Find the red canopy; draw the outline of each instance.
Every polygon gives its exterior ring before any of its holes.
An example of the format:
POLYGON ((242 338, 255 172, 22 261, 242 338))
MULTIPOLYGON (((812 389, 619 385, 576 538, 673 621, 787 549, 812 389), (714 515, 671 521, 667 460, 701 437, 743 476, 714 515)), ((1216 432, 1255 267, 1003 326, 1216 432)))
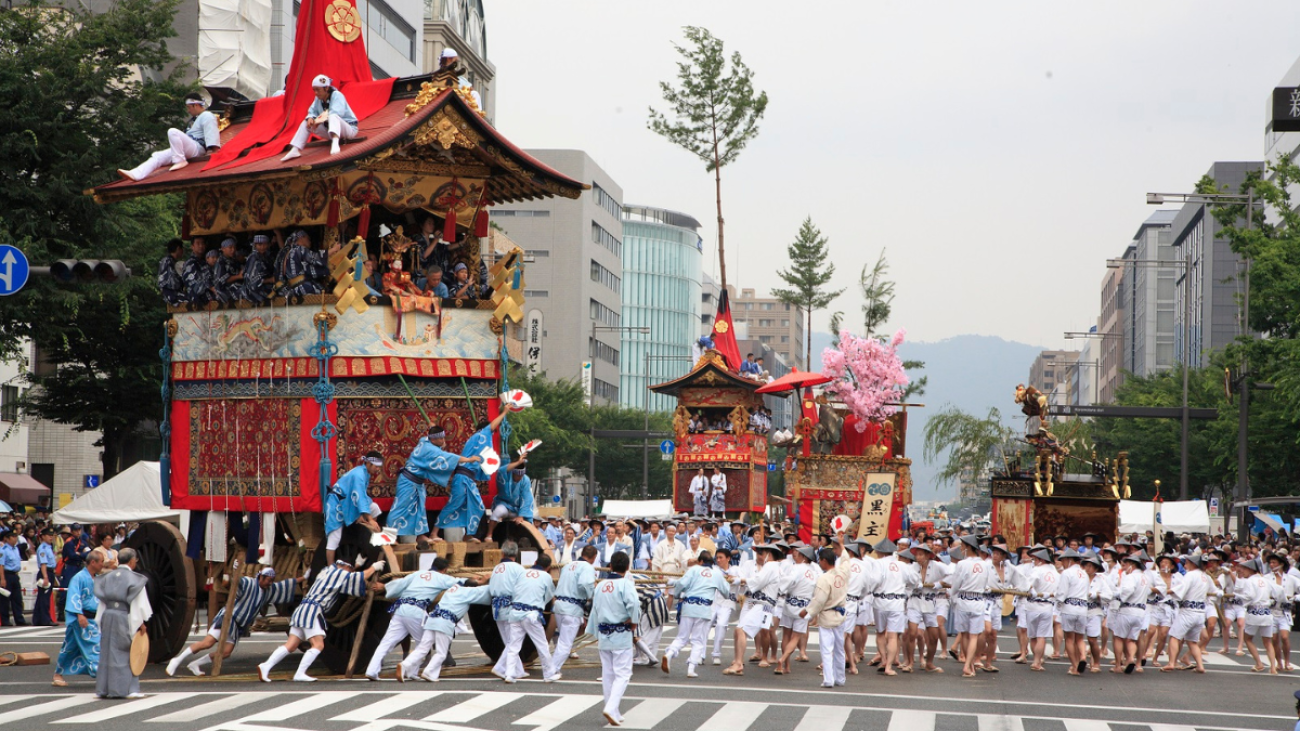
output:
POLYGON ((830 382, 832 378, 819 373, 795 370, 757 389, 757 393, 763 394, 776 393, 781 393, 807 387, 819 385, 830 382))

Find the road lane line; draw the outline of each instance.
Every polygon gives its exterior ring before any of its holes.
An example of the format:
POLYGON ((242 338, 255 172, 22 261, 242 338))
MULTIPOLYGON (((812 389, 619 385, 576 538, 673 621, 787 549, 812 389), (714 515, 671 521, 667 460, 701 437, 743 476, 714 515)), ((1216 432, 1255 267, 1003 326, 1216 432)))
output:
POLYGON ((163 705, 193 698, 193 694, 159 694, 125 703, 115 702, 92 712, 53 721, 51 723, 96 723, 143 711, 163 705))
POLYGON ((512 725, 531 726, 537 727, 534 731, 551 731, 572 718, 586 711, 592 707, 603 703, 603 697, 585 694, 583 695, 564 695, 547 705, 518 720, 514 721, 512 725))
POLYGON ((505 706, 523 697, 522 693, 494 692, 485 692, 472 697, 465 701, 424 718, 425 721, 463 723, 471 721, 481 716, 505 706))
POLYGON ((642 701, 625 714, 622 726, 625 728, 642 731, 646 731, 653 728, 668 717, 683 705, 686 701, 674 699, 652 699, 642 701))
POLYGON ((0 714, 0 724, 5 724, 78 706, 97 700, 93 693, 83 695, 65 696, 46 702, 6 712, 0 714))
POLYGON ((794 731, 841 731, 847 723, 854 708, 849 706, 827 706, 816 705, 809 706, 804 716, 794 731))
POLYGON ((936 722, 936 713, 927 711, 903 710, 893 710, 887 731, 934 731, 936 722))
POLYGON ((297 716, 317 710, 327 705, 338 703, 344 700, 351 699, 355 700, 356 696, 345 692, 321 692, 311 694, 306 697, 282 706, 275 707, 241 719, 243 722, 264 721, 284 721, 297 716))
POLYGON ((746 731, 754 721, 758 719, 770 705, 766 703, 750 702, 727 702, 709 719, 699 726, 699 729, 726 728, 730 731, 746 731))
POLYGON ((368 722, 383 718, 388 715, 419 704, 441 695, 443 691, 409 691, 395 694, 391 696, 332 718, 331 721, 351 721, 368 722))
POLYGON ((982 714, 977 717, 978 727, 979 731, 1024 731, 1023 718, 1016 716, 1001 716, 982 714))
POLYGON ((154 718, 146 719, 147 722, 175 723, 182 723, 237 709, 252 703, 270 698, 282 694, 275 692, 246 692, 226 695, 212 701, 154 718))

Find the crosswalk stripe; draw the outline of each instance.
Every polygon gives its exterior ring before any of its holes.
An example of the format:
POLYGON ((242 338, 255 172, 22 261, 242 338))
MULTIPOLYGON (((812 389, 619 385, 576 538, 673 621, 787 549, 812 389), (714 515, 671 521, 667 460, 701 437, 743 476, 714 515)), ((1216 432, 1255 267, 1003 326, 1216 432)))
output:
POLYGON ((492 711, 505 706, 524 696, 520 693, 493 692, 480 694, 449 708, 423 718, 427 721, 464 723, 475 719, 492 711))
POLYGON ((982 714, 977 717, 979 731, 1024 731, 1023 721, 1020 717, 1014 716, 999 716, 982 714))
POLYGON ((22 700, 30 700, 32 696, 8 695, 0 695, 0 705, 4 705, 22 700))
POLYGON ((419 704, 441 695, 443 691, 410 691, 395 694, 391 696, 332 718, 331 721, 357 721, 364 722, 382 718, 390 714, 419 704))
POLYGON ((566 695, 560 697, 551 703, 537 710, 518 720, 514 721, 512 725, 533 726, 537 727, 534 731, 550 731, 563 723, 594 706, 604 703, 602 697, 591 695, 566 695))
POLYGON ((752 702, 728 702, 723 705, 711 718, 699 726, 699 728, 728 728, 734 731, 746 731, 752 723, 760 717, 765 709, 771 707, 767 704, 752 702))
POLYGON ((936 713, 925 711, 903 710, 894 710, 891 715, 888 731, 934 731, 936 722, 936 713))
POLYGON ((146 719, 147 722, 158 723, 182 723, 203 718, 223 712, 243 707, 255 702, 280 695, 275 692, 245 692, 225 696, 196 706, 188 707, 178 711, 154 718, 146 719))
POLYGON ((642 701, 625 714, 623 727, 636 730, 645 730, 652 729, 682 706, 686 701, 673 699, 653 699, 642 701))
POLYGON ((6 712, 0 714, 0 724, 5 724, 85 704, 97 699, 92 693, 83 695, 65 696, 49 701, 6 712))
POLYGON ((280 706, 266 710, 243 719, 244 722, 259 721, 283 721, 320 708, 324 706, 337 703, 354 696, 346 693, 334 692, 323 692, 321 693, 313 693, 302 699, 280 706))
POLYGON ((794 731, 839 731, 845 727, 854 708, 846 706, 819 706, 809 706, 804 716, 794 731))
POLYGON ((1165 724, 1149 724, 1149 731, 1194 731, 1194 728, 1190 726, 1165 724))
POLYGON ((1109 723, 1102 721, 1097 721, 1089 719, 1061 719, 1065 727, 1066 731, 1111 731, 1109 723))
POLYGON ((183 694, 152 695, 151 696, 125 703, 117 703, 107 704, 103 707, 91 712, 52 721, 52 723, 95 723, 132 714, 185 699, 190 696, 183 694))

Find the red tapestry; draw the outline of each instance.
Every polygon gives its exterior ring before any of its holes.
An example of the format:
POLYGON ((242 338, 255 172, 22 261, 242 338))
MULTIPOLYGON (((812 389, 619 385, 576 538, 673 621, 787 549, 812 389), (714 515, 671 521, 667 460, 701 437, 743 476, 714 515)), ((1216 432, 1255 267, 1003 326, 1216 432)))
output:
MULTIPOLYGON (((171 410, 172 437, 170 482, 173 508, 196 510, 237 510, 293 512, 320 512, 319 447, 310 434, 319 417, 319 407, 312 399, 267 398, 263 399, 226 399, 172 402, 171 410)), ((330 419, 336 418, 332 404, 328 410, 330 419)))
MULTIPOLYGON (((376 450, 385 456, 383 475, 372 479, 369 490, 371 496, 385 509, 389 508, 395 495, 397 477, 418 440, 426 434, 428 424, 411 398, 352 398, 337 400, 339 433, 337 444, 336 460, 341 472, 356 464, 367 451, 376 450)), ((419 403, 432 420, 447 431, 447 450, 458 454, 474 431, 474 417, 482 421, 497 412, 488 405, 497 403, 496 399, 474 399, 473 417, 464 398, 422 398, 419 403)), ((426 482, 427 508, 438 509, 446 505, 449 489, 426 482)), ((480 483, 480 489, 486 496, 491 494, 487 483, 480 483)))

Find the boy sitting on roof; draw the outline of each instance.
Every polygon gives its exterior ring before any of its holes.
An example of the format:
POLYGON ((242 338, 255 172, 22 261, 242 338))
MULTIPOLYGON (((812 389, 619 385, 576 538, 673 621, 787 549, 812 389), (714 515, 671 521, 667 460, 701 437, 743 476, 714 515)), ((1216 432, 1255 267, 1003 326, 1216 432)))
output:
POLYGON ((337 154, 340 149, 340 139, 353 139, 357 134, 357 119, 343 95, 332 86, 332 80, 324 75, 319 75, 312 81, 312 87, 316 97, 308 111, 307 117, 301 124, 291 143, 291 150, 280 159, 285 162, 299 157, 310 136, 327 137, 331 140, 331 155, 337 154))
POLYGON ((171 127, 167 132, 169 149, 156 152, 145 162, 130 170, 119 169, 118 173, 122 178, 133 181, 143 180, 165 166, 170 165, 170 170, 175 171, 188 166, 188 160, 219 149, 221 145, 218 122, 214 114, 206 110, 207 101, 198 93, 190 93, 185 98, 186 110, 193 119, 188 129, 184 132, 171 127))

